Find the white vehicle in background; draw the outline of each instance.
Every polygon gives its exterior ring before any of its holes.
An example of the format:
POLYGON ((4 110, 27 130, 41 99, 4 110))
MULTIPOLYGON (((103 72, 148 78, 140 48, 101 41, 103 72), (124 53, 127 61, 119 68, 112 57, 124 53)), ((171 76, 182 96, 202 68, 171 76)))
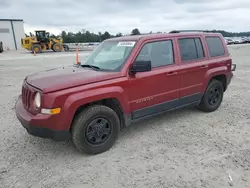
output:
POLYGON ((250 37, 242 37, 243 43, 250 43, 250 37))
POLYGON ((242 44, 243 42, 242 38, 234 38, 234 44, 242 44))
POLYGON ((225 37, 225 40, 228 46, 229 45, 234 44, 234 40, 228 37, 225 37))

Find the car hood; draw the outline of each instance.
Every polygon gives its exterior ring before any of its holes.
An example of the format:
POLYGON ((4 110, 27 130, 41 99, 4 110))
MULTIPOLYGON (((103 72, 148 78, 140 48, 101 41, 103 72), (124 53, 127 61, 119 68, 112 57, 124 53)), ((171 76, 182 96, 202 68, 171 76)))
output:
POLYGON ((73 87, 79 86, 96 82, 103 81, 107 80, 121 77, 121 74, 116 72, 107 72, 97 71, 87 68, 78 67, 72 66, 68 66, 70 67, 66 67, 51 69, 43 71, 37 72, 34 74, 30 75, 26 78, 26 82, 31 85, 41 90, 45 93, 56 91, 73 87))

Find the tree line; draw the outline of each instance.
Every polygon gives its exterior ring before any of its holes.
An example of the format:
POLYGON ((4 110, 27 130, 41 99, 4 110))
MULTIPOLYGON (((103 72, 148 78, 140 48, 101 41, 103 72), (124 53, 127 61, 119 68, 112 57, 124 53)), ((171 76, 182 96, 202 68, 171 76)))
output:
MULTIPOLYGON (((70 32, 66 33, 65 31, 62 31, 61 36, 59 36, 63 38, 64 43, 71 43, 94 42, 101 42, 104 40, 115 37, 120 37, 124 35, 122 33, 118 33, 115 35, 110 34, 108 31, 103 32, 98 32, 98 34, 89 32, 90 31, 87 31, 83 30, 76 33, 70 32)), ((136 29, 133 29, 130 35, 137 35, 141 34, 139 30, 140 29, 134 28, 136 29)))
MULTIPOLYGON (((102 41, 110 38, 124 36, 122 33, 118 33, 114 35, 110 34, 108 31, 95 33, 89 31, 81 30, 81 31, 74 33, 75 32, 70 32, 62 31, 60 35, 57 35, 51 34, 50 37, 59 38, 57 37, 62 37, 64 42, 65 43, 76 43, 95 42, 102 42, 102 41)), ((222 30, 203 30, 206 32, 213 32, 220 33, 225 37, 237 37, 250 36, 250 31, 248 32, 229 32, 222 30)), ((141 33, 138 28, 134 28, 129 35, 137 35, 141 34, 141 33)), ((26 36, 32 36, 34 34, 30 33, 29 35, 26 34, 26 36)), ((145 34, 149 34, 153 33, 152 31, 148 33, 142 33, 145 34)), ((167 33, 165 32, 160 32, 160 31, 156 33, 167 33)))

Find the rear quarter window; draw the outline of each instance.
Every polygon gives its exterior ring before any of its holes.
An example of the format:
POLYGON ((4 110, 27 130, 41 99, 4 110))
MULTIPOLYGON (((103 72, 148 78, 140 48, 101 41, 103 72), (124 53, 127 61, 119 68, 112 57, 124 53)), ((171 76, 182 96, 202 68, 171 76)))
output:
POLYGON ((225 50, 222 42, 220 37, 210 36, 212 37, 206 37, 206 41, 208 46, 210 57, 214 57, 221 56, 225 55, 225 50))

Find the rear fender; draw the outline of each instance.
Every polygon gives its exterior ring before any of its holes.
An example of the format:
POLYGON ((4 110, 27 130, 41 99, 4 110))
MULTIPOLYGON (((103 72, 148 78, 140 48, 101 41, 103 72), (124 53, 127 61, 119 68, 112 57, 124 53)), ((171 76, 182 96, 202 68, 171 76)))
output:
POLYGON ((65 115, 65 121, 63 122, 67 122, 66 125, 69 125, 68 129, 70 128, 71 124, 72 121, 76 111, 80 106, 97 101, 110 98, 116 98, 120 102, 123 113, 128 114, 130 111, 128 100, 125 94, 124 95, 124 91, 121 87, 113 86, 115 87, 103 88, 102 88, 91 90, 80 92, 69 96, 66 100, 64 104, 63 111, 65 115))
POLYGON ((205 92, 208 84, 211 79, 216 76, 221 75, 226 75, 227 71, 228 71, 226 66, 221 66, 223 67, 219 67, 208 70, 205 76, 203 87, 202 89, 203 93, 205 92))

